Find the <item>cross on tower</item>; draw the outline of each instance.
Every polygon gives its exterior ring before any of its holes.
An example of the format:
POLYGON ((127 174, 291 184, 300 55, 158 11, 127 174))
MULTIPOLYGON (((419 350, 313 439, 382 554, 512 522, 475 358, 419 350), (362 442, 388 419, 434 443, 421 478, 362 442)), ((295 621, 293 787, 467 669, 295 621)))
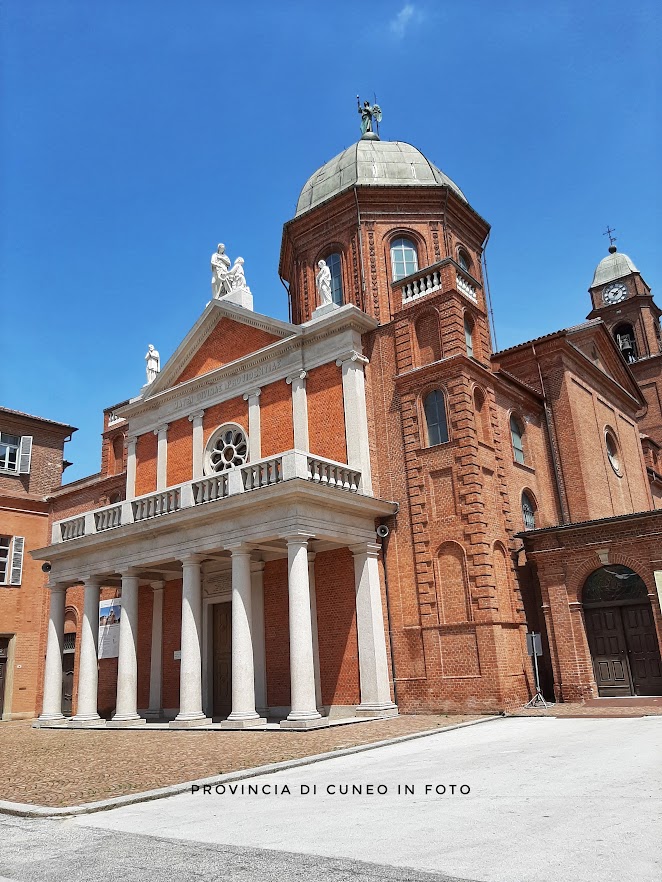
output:
POLYGON ((613 235, 611 234, 615 232, 615 229, 611 229, 608 224, 607 230, 602 234, 604 235, 608 235, 609 237, 610 245, 613 245, 616 240, 616 237, 611 236, 613 235))

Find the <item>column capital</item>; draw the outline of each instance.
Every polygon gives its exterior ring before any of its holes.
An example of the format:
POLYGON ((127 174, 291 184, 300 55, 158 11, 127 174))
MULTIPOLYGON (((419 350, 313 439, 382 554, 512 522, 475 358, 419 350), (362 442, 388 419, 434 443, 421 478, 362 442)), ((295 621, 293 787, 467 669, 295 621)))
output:
POLYGON ((317 553, 318 552, 312 551, 308 551, 308 562, 310 563, 314 563, 317 553))
POLYGON ((127 445, 133 445, 137 444, 139 435, 133 435, 133 434, 127 436, 127 445))
POLYGON ((251 544, 241 541, 237 541, 235 542, 227 543, 223 546, 226 551, 230 551, 233 556, 243 554, 251 554, 254 549, 251 544))
POLYGON ((165 586, 165 580, 154 580, 149 583, 152 588, 154 592, 163 591, 165 586))
POLYGON ((298 544, 307 545, 308 541, 315 538, 315 534, 300 530, 293 530, 280 534, 279 538, 283 539, 287 542, 288 546, 291 544, 298 544))
POLYGON ((153 434, 156 436, 160 436, 166 433, 169 427, 169 423, 164 423, 153 430, 153 434))
POLYGON ((65 582, 51 581, 50 578, 47 587, 51 593, 66 593, 66 591, 69 583, 65 582))
POLYGON ((379 544, 372 542, 364 542, 349 546, 350 551, 355 557, 357 556, 364 555, 378 559, 382 548, 379 544))
POLYGON ((132 566, 128 566, 123 569, 119 571, 120 575, 122 579, 130 577, 139 577, 139 568, 132 566))
POLYGON ((205 411, 203 408, 199 410, 192 413, 188 416, 188 421, 192 422, 197 419, 203 419, 205 411))
POLYGON ((308 373, 306 370, 300 370, 286 377, 286 384, 290 385, 296 380, 304 381, 307 377, 308 373))
POLYGON ((187 566, 200 565, 204 559, 205 559, 206 555, 199 553, 191 553, 183 555, 180 559, 183 567, 187 566))
POLYGON ((351 350, 339 356, 336 360, 336 366, 343 366, 346 362, 351 362, 363 365, 369 364, 369 360, 364 356, 354 350, 351 350))
POLYGON ((265 561, 260 560, 258 561, 251 561, 251 573, 260 573, 264 571, 265 565, 265 561))
POLYGON ((252 398, 258 398, 261 394, 261 388, 255 388, 257 389, 251 390, 243 395, 243 400, 249 401, 252 398))
POLYGON ((100 587, 103 580, 101 576, 94 574, 86 574, 81 577, 82 582, 86 587, 87 585, 100 587))

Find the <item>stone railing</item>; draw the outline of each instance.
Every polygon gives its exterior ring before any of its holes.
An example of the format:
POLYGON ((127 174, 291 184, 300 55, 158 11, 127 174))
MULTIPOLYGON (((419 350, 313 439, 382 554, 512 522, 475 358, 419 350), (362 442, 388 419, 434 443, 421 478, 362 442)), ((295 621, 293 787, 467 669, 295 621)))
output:
POLYGON ((181 493, 179 488, 175 487, 151 494, 132 501, 133 515, 134 522, 137 522, 170 513, 181 509, 181 493))
POLYGON ((115 528, 141 522, 245 493, 256 491, 297 478, 308 482, 356 493, 360 492, 361 472, 346 465, 301 451, 293 450, 213 475, 88 512, 53 524, 52 540, 54 544, 88 536, 115 528))
POLYGON ((121 524, 122 503, 103 508, 94 512, 95 528, 97 533, 120 526, 121 524))
POLYGON ((413 279, 409 279, 406 283, 402 285, 402 299, 403 305, 428 294, 441 290, 442 285, 441 280, 441 273, 440 269, 432 269, 423 272, 413 279))
POLYGON ((472 284, 459 273, 456 273, 456 282, 457 290, 475 302, 477 300, 476 289, 474 285, 472 284))
POLYGON ((215 501, 225 498, 229 495, 228 480, 228 473, 224 472, 217 475, 211 476, 192 482, 193 498, 193 504, 197 505, 215 501))
MULTIPOLYGON (((59 527, 59 531, 60 539, 56 541, 66 541, 79 538, 85 534, 85 515, 74 517, 55 524, 54 527, 59 527)), ((54 533, 58 532, 54 529, 54 533)))

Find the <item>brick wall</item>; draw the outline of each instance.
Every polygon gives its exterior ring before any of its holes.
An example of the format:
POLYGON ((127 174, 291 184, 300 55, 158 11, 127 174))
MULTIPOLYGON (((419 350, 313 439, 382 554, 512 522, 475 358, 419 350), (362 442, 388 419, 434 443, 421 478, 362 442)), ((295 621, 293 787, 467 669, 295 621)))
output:
POLYGON ((228 318, 221 318, 215 327, 178 378, 176 384, 181 383, 204 374, 278 341, 280 338, 265 331, 236 322, 228 318))

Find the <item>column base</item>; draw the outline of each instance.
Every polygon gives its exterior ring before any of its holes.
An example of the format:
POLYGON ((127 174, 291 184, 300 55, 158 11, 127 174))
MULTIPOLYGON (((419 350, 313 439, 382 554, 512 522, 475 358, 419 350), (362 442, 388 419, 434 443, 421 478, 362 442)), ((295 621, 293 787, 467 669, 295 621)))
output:
POLYGON ((144 716, 147 722, 165 722, 165 717, 162 709, 158 710, 148 710, 144 712, 144 716))
POLYGON ((318 717, 318 718, 299 720, 293 720, 287 719, 280 722, 280 728, 290 730, 297 730, 301 731, 329 727, 330 721, 328 717, 318 717))
POLYGON ((170 729, 191 729, 203 726, 209 726, 213 723, 212 719, 203 716, 190 719, 181 719, 177 718, 168 724, 170 729))
POLYGON ((70 720, 62 715, 43 715, 32 722, 32 728, 60 728, 65 727, 70 720))
POLYGON ((82 718, 72 717, 69 721, 67 727, 75 729, 94 728, 105 728, 107 724, 105 719, 98 717, 98 716, 93 718, 82 718))
POLYGON ((355 716, 360 717, 374 717, 389 718, 399 716, 399 711, 397 705, 393 704, 361 704, 355 708, 355 716))
POLYGON ((146 721, 143 717, 130 718, 124 719, 115 717, 106 723, 107 727, 120 729, 127 728, 133 728, 145 725, 146 721))
POLYGON ((241 720, 233 720, 229 718, 220 722, 221 728, 227 730, 241 730, 262 729, 266 729, 267 722, 266 718, 258 717, 241 720))

